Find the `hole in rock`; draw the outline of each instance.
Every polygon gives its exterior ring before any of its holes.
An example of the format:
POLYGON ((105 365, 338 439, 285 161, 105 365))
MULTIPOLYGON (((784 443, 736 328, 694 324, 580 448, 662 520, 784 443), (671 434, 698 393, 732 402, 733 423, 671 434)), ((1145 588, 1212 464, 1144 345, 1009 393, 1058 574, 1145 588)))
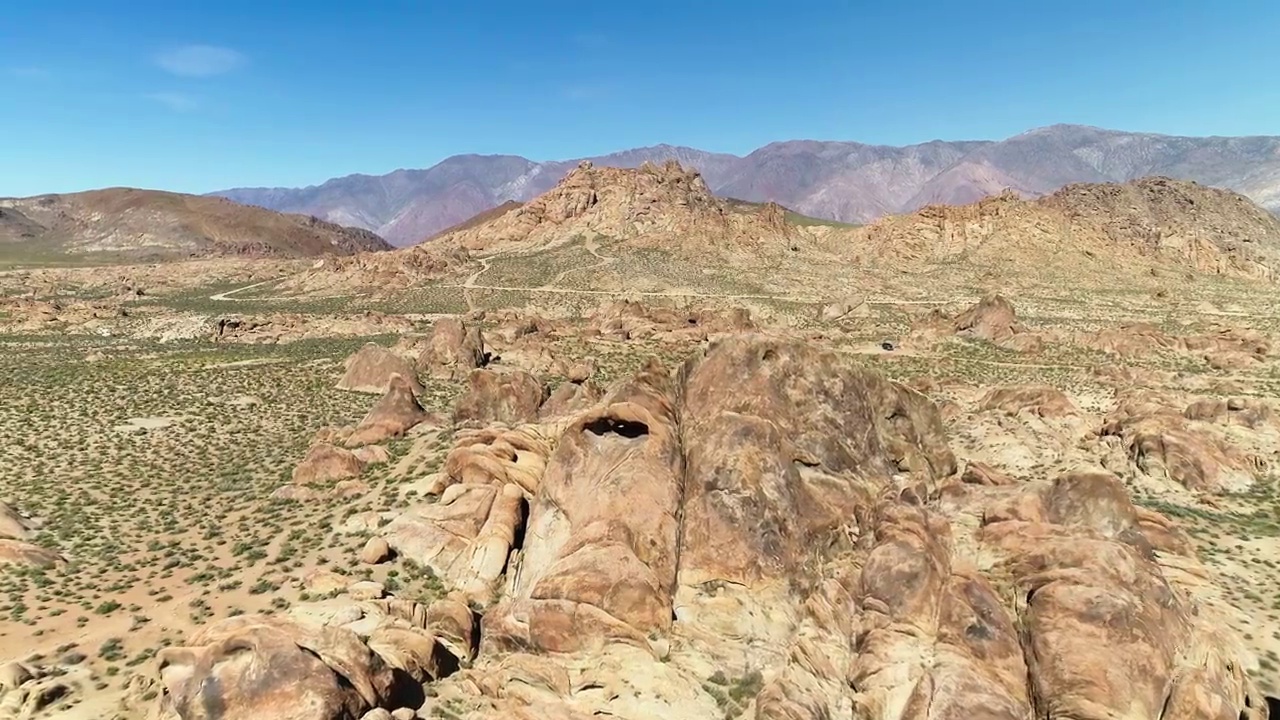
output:
POLYGON ((1269 716, 1275 718, 1280 718, 1280 698, 1270 696, 1266 696, 1265 701, 1269 712, 1269 716))
POLYGON ((427 700, 423 684, 414 679, 412 675, 403 669, 392 668, 392 683, 387 699, 387 703, 395 707, 419 707, 427 700))
POLYGON ((457 672, 460 668, 460 660, 450 652, 441 644, 437 641, 432 652, 432 658, 436 667, 437 673, 436 680, 446 678, 457 672))
POLYGON ((585 430, 598 436, 603 436, 607 434, 614 434, 625 438, 632 439, 648 435, 649 427, 643 423, 618 419, 609 417, 603 417, 588 423, 584 426, 585 430))
POLYGON ((472 627, 470 651, 472 659, 478 656, 481 642, 483 622, 483 614, 472 609, 472 627))

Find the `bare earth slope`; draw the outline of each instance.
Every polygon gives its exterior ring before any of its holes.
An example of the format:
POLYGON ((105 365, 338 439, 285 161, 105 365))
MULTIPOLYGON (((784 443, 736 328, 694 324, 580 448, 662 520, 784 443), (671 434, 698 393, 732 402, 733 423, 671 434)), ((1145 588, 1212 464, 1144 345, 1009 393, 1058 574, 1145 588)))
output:
POLYGON ((368 230, 345 227, 306 216, 285 214, 261 208, 244 206, 221 198, 122 188, 114 188, 73 194, 40 196, 17 199, 0 199, 0 241, 20 241, 76 253, 108 252, 182 256, 235 255, 262 255, 299 257, 386 250, 391 246, 368 230))
MULTIPOLYGON (((701 171, 709 187, 719 195, 752 201, 773 201, 806 215, 845 222, 867 222, 885 215, 911 211, 932 203, 964 204, 1009 188, 1024 196, 1050 193, 1070 182, 1121 182, 1149 175, 1163 175, 1235 190, 1273 211, 1280 209, 1280 137, 1200 138, 1122 132, 1082 126, 1058 125, 1038 129, 1000 141, 936 141, 904 147, 875 146, 852 142, 799 140, 773 143, 742 157, 666 145, 630 150, 590 159, 597 165, 630 167, 673 160, 701 171)), ((215 193, 238 201, 293 212, 305 212, 337 222, 373 229, 397 245, 413 243, 508 200, 525 201, 545 192, 578 161, 537 162, 514 156, 455 155, 427 170, 399 170, 384 176, 353 175, 308 188, 240 188, 215 193)))

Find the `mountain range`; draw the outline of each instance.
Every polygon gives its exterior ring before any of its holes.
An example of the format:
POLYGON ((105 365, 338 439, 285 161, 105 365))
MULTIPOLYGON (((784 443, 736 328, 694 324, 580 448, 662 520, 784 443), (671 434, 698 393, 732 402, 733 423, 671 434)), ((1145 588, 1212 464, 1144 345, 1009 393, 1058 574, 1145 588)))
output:
MULTIPOLYGON (((865 223, 885 215, 908 212, 930 204, 965 204, 1008 189, 1027 198, 1042 195, 1071 183, 1121 182, 1156 174, 1238 191, 1271 211, 1280 211, 1280 137, 1185 137, 1126 132, 1074 125, 1055 125, 1026 132, 1000 141, 935 141, 902 147, 868 145, 854 142, 799 140, 771 143, 743 157, 663 144, 584 159, 601 166, 630 167, 673 160, 700 171, 708 186, 718 195, 756 202, 773 201, 804 215, 850 223, 865 223)), ((235 188, 210 194, 274 210, 312 215, 333 222, 374 231, 396 245, 411 245, 507 201, 526 201, 550 189, 583 159, 540 162, 517 156, 472 154, 452 156, 425 170, 402 169, 380 176, 350 175, 305 188, 235 188)))

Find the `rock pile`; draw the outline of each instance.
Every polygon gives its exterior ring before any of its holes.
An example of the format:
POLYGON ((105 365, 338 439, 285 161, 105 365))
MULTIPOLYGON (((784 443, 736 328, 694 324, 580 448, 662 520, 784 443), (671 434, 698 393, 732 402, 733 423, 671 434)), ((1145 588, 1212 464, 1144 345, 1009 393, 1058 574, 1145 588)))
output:
MULTIPOLYGON (((233 618, 162 656, 166 706, 186 718, 205 718, 214 706, 226 717, 345 718, 435 713, 458 718, 920 718, 1266 718, 1266 703, 1244 672, 1251 660, 1210 599, 1208 576, 1174 522, 1132 504, 1124 485, 1111 473, 1085 469, 1023 480, 978 463, 960 473, 937 407, 927 396, 808 343, 746 333, 722 339, 676 371, 654 360, 592 402, 540 423, 541 384, 535 379, 475 370, 458 418, 482 427, 460 430, 427 499, 378 528, 368 562, 403 561, 430 568, 449 594, 427 607, 391 598, 298 608, 290 619, 233 618)), ((1114 417, 1114 431, 1144 454, 1143 423, 1266 422, 1237 400, 1158 416, 1136 399, 1114 417)), ((1035 387, 991 393, 988 413, 1011 413, 1043 423, 1070 421, 1079 411, 1069 400, 1035 387)))

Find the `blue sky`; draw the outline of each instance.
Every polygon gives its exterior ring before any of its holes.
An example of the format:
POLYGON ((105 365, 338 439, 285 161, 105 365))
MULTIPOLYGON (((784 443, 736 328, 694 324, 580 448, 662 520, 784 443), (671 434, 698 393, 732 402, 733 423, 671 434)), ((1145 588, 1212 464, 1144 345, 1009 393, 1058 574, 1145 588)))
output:
POLYGON ((383 173, 401 167, 426 167, 454 153, 512 153, 538 159, 566 158, 664 142, 742 154, 776 139, 812 138, 903 144, 937 139, 999 138, 1057 122, 1192 135, 1280 134, 1280 1, 1155 0, 836 2, 828 0, 648 2, 274 1, 43 0, 6 4, 0 16, 0 196, 124 185, 199 192, 241 185, 305 185, 352 172, 383 173))

